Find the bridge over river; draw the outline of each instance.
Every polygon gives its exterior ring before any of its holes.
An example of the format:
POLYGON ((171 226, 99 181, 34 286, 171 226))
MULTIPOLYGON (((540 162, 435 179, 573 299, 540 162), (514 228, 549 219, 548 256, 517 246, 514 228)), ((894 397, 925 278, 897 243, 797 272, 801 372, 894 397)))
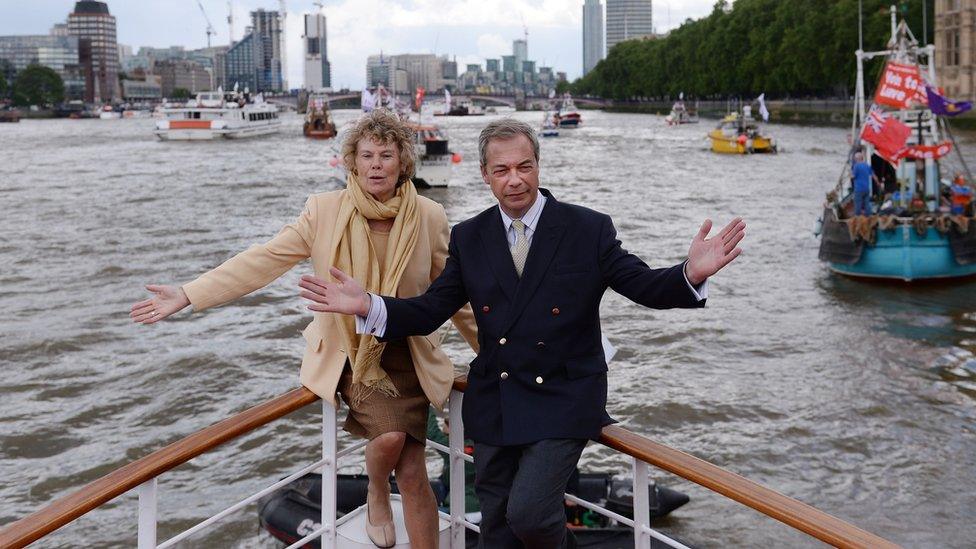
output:
MULTIPOLYGON (((470 100, 474 103, 486 106, 502 106, 516 108, 516 97, 511 94, 458 94, 452 96, 452 101, 470 100)), ((356 107, 360 106, 361 92, 350 91, 329 92, 327 94, 333 107, 356 107)), ((298 104, 298 94, 283 94, 272 96, 265 96, 268 101, 287 108, 296 109, 298 104)), ((599 98, 580 98, 574 97, 574 102, 579 105, 599 108, 611 105, 612 101, 599 98)), ((525 105, 542 104, 549 100, 548 96, 525 96, 525 105)), ((413 100, 412 94, 397 94, 397 98, 407 103, 413 100)), ((442 94, 431 94, 427 98, 440 98, 442 94)))

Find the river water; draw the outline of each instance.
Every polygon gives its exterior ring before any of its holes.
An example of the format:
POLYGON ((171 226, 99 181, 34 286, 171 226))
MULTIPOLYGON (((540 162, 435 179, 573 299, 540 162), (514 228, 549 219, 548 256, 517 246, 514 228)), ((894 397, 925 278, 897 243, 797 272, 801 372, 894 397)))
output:
MULTIPOLYGON (((704 136, 711 122, 668 129, 660 117, 585 111, 583 128, 542 144, 542 181, 558 198, 612 214, 624 246, 659 267, 679 262, 705 216, 722 223, 739 214, 749 223, 742 257, 712 280, 707 309, 652 312, 609 292, 602 305, 604 332, 619 349, 609 371, 609 411, 627 428, 727 468, 909 547, 971 547, 976 534, 973 510, 976 498, 976 282, 914 286, 858 282, 831 274, 817 258, 818 242, 811 233, 825 193, 837 179, 848 142, 843 129, 770 126, 785 152, 774 156, 735 157, 711 154, 704 136)), ((297 279, 310 268, 304 263, 266 288, 230 305, 146 327, 130 323, 127 307, 144 296, 143 283, 183 283, 255 242, 264 241, 299 213, 308 194, 340 188, 328 143, 303 139, 298 116, 286 114, 284 131, 275 136, 235 142, 163 143, 152 138, 152 120, 31 121, 0 125, 0 473, 0 526, 114 469, 210 424, 296 387, 303 344, 300 331, 311 320, 296 292, 297 279)), ((160 483, 161 541, 318 457, 320 406, 311 406, 167 473, 160 483)), ((659 483, 690 493, 692 501, 659 526, 701 547, 818 546, 815 542, 757 513, 678 478, 653 470, 659 483)), ((443 204, 452 222, 465 219, 494 203, 477 170, 477 133, 490 117, 442 119, 453 149, 464 155, 449 189, 423 192, 443 204)), ((135 544, 136 498, 130 493, 50 536, 41 546, 131 546, 135 544)), ((193 541, 194 546, 266 547, 275 543, 259 529, 253 505, 193 541)), ((583 469, 629 473, 628 459, 594 444, 584 452, 583 469)), ((454 333, 446 346, 455 363, 464 364, 473 356, 454 333)), ((518 117, 537 124, 539 113, 517 113, 518 117)), ((357 113, 338 111, 340 125, 357 113)), ((344 470, 362 471, 357 457, 344 470)))

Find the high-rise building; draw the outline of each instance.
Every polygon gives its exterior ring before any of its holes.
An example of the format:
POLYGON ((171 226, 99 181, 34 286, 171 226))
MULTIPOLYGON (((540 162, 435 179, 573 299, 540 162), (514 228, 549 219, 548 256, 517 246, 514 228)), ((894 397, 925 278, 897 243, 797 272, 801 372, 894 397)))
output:
POLYGON ((502 71, 507 72, 512 72, 516 71, 516 60, 515 56, 506 56, 502 55, 502 71))
POLYGON ((0 36, 0 58, 9 62, 16 73, 34 64, 45 66, 57 72, 64 82, 66 96, 70 99, 83 99, 85 94, 85 78, 80 64, 79 39, 75 36, 45 35, 19 35, 15 36, 0 36))
POLYGON ((263 49, 263 41, 248 29, 242 39, 234 43, 228 50, 225 57, 226 89, 233 89, 236 84, 242 92, 246 87, 249 91, 257 91, 257 83, 255 63, 255 50, 263 49))
POLYGON ((283 71, 283 37, 282 19, 277 11, 268 11, 260 9, 251 12, 252 33, 259 39, 253 40, 254 52, 253 56, 256 73, 256 88, 251 91, 282 91, 285 87, 283 71))
POLYGON ((368 56, 367 60, 366 75, 366 87, 371 88, 381 85, 389 89, 391 86, 391 76, 390 56, 385 56, 382 54, 368 56))
POLYGON ((583 7, 583 59, 582 72, 584 76, 597 65, 604 57, 603 7, 600 0, 585 0, 583 7))
POLYGON ((613 46, 622 41, 626 40, 653 36, 652 0, 606 0, 606 52, 609 53, 613 46))
POLYGON ((976 28, 972 25, 976 18, 976 0, 948 0, 935 3, 935 23, 934 44, 936 48, 935 62, 940 84, 951 98, 972 101, 976 100, 976 28))
POLYGON ((331 68, 327 53, 327 36, 326 17, 320 13, 306 14, 304 19, 305 25, 304 39, 305 57, 305 72, 304 87, 309 90, 319 90, 325 88, 331 88, 331 68))
POLYGON ((67 23, 58 23, 53 25, 49 33, 50 35, 55 36, 69 36, 71 35, 69 27, 67 23))
POLYGON ((443 89, 447 86, 455 86, 457 78, 456 63, 443 56, 439 57, 433 54, 405 54, 386 56, 381 54, 369 56, 367 60, 366 75, 367 88, 381 84, 394 93, 412 93, 418 87, 422 87, 429 93, 443 89))
POLYGON ((118 76, 119 59, 116 35, 116 18, 110 14, 106 2, 87 0, 77 1, 73 11, 68 17, 69 34, 79 38, 79 58, 86 81, 85 101, 97 103, 117 100, 121 95, 118 76))
POLYGON ((527 51, 527 40, 523 39, 518 39, 513 41, 513 53, 515 70, 520 71, 523 63, 528 60, 527 51))
POLYGON ((501 70, 500 59, 486 59, 486 72, 493 72, 497 73, 501 70))

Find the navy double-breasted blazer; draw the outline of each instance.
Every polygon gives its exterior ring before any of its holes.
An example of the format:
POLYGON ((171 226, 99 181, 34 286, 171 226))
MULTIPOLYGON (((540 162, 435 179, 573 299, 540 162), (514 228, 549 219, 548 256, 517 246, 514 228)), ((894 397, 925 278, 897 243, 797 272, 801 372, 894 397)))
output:
POLYGON ((598 438, 602 426, 613 422, 605 411, 607 392, 607 366, 601 342, 599 304, 608 287, 637 303, 651 308, 703 307, 684 278, 683 264, 654 270, 622 248, 610 217, 589 209, 556 201, 546 189, 539 189, 547 198, 535 231, 522 276, 517 275, 497 205, 453 227, 445 269, 422 296, 406 299, 383 297, 388 313, 384 340, 432 333, 469 300, 476 316, 480 351, 471 364, 463 404, 465 435, 478 442, 500 446, 525 444, 548 438, 598 438))

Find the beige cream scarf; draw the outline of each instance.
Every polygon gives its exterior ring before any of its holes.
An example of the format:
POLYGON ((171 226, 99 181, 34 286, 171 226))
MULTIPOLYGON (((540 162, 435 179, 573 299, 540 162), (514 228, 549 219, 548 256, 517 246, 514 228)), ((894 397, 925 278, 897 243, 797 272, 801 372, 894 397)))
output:
MULTIPOLYGON (((332 264, 358 281, 366 291, 380 295, 395 296, 398 285, 417 243, 419 222, 416 187, 409 180, 398 188, 394 197, 381 203, 362 189, 355 175, 350 173, 347 179, 347 188, 342 197, 332 244, 332 264), (387 246, 384 264, 381 269, 369 237, 368 220, 383 220, 394 219, 387 246)), ((353 401, 362 401, 375 389, 393 397, 400 396, 388 375, 379 364, 385 345, 369 334, 356 334, 355 318, 349 315, 334 314, 334 318, 352 368, 353 401)))

